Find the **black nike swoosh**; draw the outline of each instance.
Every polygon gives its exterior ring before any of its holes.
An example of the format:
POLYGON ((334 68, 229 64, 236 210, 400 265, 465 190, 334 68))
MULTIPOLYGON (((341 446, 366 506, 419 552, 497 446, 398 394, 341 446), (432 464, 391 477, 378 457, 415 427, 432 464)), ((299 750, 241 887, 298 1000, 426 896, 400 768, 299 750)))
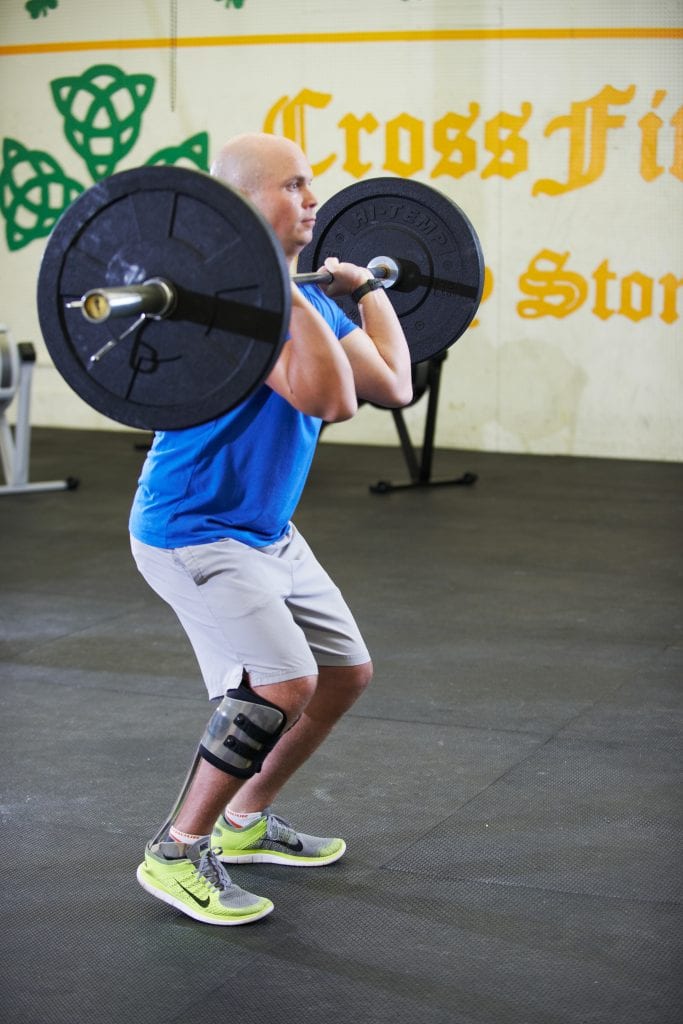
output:
POLYGON ((210 900, 210 896, 208 896, 204 899, 201 899, 188 889, 179 882, 177 884, 200 906, 204 908, 208 907, 210 900))
POLYGON ((283 840, 279 840, 280 844, 286 847, 294 852, 299 852, 303 849, 303 845, 300 839, 295 843, 290 843, 283 840))

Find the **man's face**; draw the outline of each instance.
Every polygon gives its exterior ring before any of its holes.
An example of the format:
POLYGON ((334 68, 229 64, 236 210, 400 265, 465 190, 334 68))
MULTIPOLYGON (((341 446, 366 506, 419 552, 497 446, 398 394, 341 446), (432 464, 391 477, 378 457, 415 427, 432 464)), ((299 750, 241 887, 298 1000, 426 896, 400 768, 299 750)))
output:
POLYGON ((311 189, 312 170, 304 154, 299 155, 293 148, 279 154, 268 168, 260 185, 249 193, 249 197, 270 223, 282 245, 287 259, 292 260, 312 240, 317 200, 311 189))

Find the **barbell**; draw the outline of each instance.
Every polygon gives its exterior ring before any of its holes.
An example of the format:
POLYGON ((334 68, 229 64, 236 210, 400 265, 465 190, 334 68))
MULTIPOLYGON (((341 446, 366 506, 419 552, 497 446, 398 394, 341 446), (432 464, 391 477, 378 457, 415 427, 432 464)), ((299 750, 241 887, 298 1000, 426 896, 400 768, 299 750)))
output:
MULTIPOLYGON (((88 291, 79 299, 67 303, 67 307, 80 309, 85 319, 92 323, 100 323, 112 316, 117 317, 136 314, 158 319, 170 316, 176 308, 177 292, 174 285, 162 278, 152 278, 138 285, 97 288, 88 291)), ((402 271, 400 263, 388 257, 376 257, 366 266, 377 279, 381 280, 385 287, 389 287, 398 281, 402 271)), ((292 274, 291 279, 298 284, 331 284, 335 277, 330 271, 321 270, 316 272, 292 274)), ((97 361, 108 350, 108 346, 91 356, 91 361, 97 361)))
MULTIPOLYGON (((87 404, 116 421, 144 430, 184 429, 212 419, 241 403, 266 380, 288 336, 291 299, 290 275, 279 243, 269 223, 245 197, 208 174, 172 166, 148 166, 113 174, 81 194, 64 212, 49 237, 39 271, 37 297, 40 326, 51 358, 64 379, 87 404)), ((483 291, 484 265, 480 243, 472 224, 456 204, 431 187, 404 179, 378 178, 350 185, 320 207, 312 241, 302 252, 293 279, 300 284, 331 282, 332 274, 320 269, 328 255, 369 268, 385 287, 407 338, 413 363, 426 361, 456 342, 475 316, 483 291)), ((347 295, 335 299, 355 323, 360 323, 359 309, 347 295)))

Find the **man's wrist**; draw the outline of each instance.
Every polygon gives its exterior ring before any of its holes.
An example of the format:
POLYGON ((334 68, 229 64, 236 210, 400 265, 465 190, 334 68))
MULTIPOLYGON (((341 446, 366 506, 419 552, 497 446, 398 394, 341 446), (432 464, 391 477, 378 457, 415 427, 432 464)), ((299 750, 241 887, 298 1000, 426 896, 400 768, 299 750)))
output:
POLYGON ((371 277, 349 294, 351 298, 357 305, 363 297, 370 292, 384 287, 380 278, 371 277))

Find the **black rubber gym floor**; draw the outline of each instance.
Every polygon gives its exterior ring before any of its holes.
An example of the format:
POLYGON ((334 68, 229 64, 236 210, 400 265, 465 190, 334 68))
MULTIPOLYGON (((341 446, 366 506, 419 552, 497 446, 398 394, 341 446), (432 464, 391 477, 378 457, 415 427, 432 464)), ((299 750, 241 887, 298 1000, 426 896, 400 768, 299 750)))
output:
POLYGON ((296 520, 350 600, 373 652, 377 673, 371 689, 284 791, 277 811, 305 831, 345 836, 349 852, 338 864, 315 871, 267 866, 233 867, 235 881, 275 900, 275 913, 251 927, 213 928, 197 924, 147 895, 134 880, 142 849, 173 804, 209 712, 191 652, 172 615, 136 574, 127 548, 126 515, 143 455, 144 434, 43 430, 33 431, 31 478, 79 477, 77 491, 0 497, 0 571, 2 582, 2 877, 0 970, 3 1020, 16 1024, 167 1024, 206 1021, 317 1024, 677 1024, 681 1020, 680 721, 682 665, 683 468, 672 464, 437 451, 434 474, 478 473, 476 486, 372 495, 369 483, 406 476, 401 450, 322 443, 296 520))

